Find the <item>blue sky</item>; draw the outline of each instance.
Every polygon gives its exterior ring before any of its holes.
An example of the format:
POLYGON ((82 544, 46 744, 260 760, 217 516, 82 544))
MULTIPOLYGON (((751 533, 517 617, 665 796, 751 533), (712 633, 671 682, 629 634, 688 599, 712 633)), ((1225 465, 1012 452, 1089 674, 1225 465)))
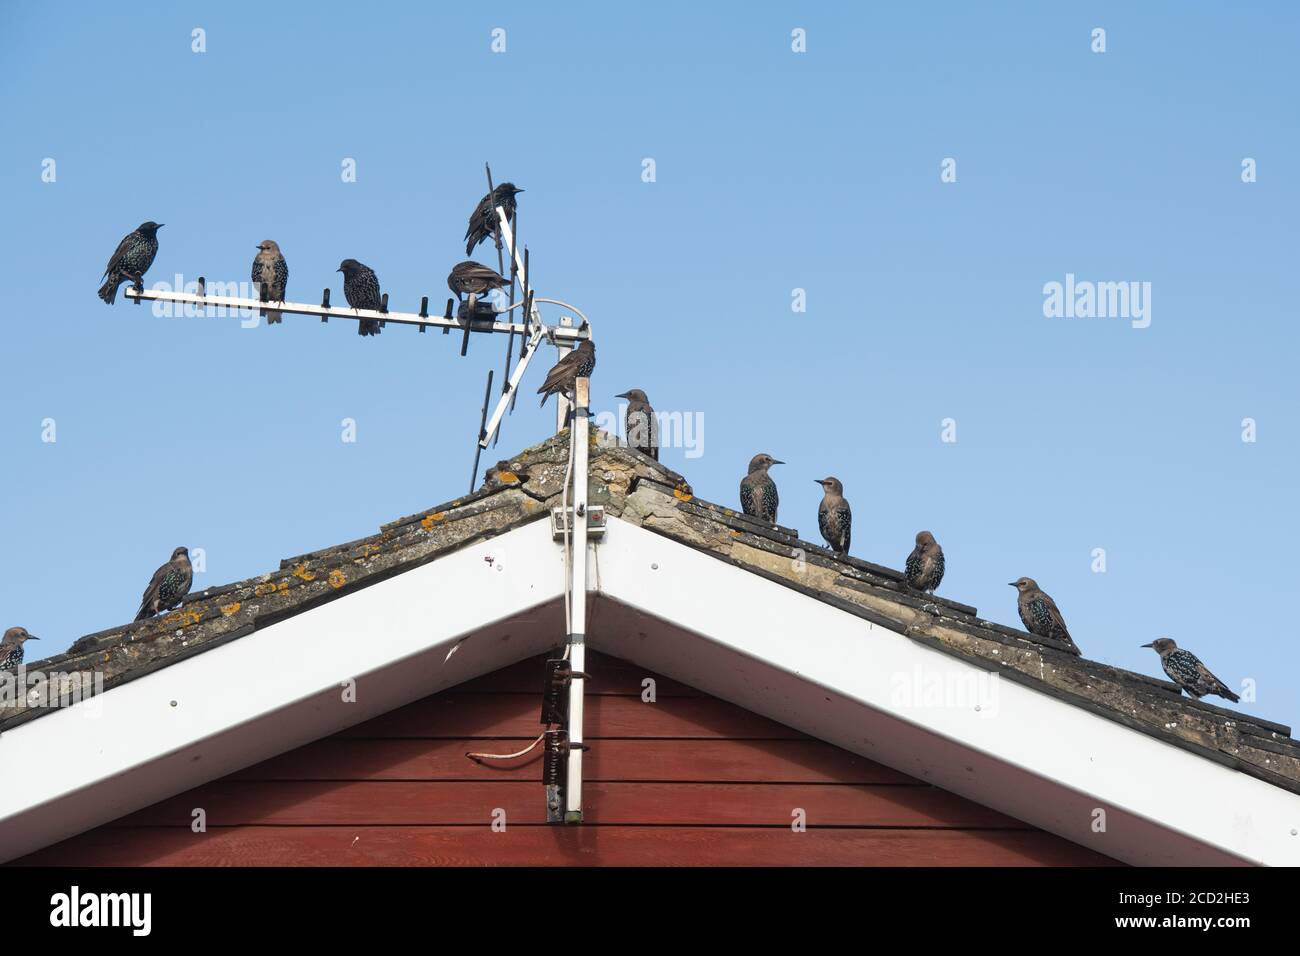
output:
MULTIPOLYGON (((80 635, 130 620, 152 570, 180 543, 207 552, 196 588, 246 577, 467 491, 486 368, 502 368, 504 342, 477 336, 462 360, 452 339, 391 326, 377 339, 359 339, 352 324, 288 317, 283 327, 246 329, 230 318, 163 319, 124 301, 108 309, 93 294, 117 240, 146 218, 166 223, 149 281, 246 279, 258 241, 277 239, 290 263, 290 298, 316 302, 345 256, 374 266, 394 309, 443 300, 469 212, 484 190, 483 162, 522 187, 521 224, 539 291, 579 304, 597 328, 596 408, 614 408, 614 393, 641 386, 658 409, 702 416, 703 454, 663 453, 704 498, 734 505, 745 463, 759 450, 780 457, 781 521, 816 537, 817 477, 840 476, 855 513, 854 554, 898 568, 921 527, 934 531, 949 559, 942 593, 1016 624, 1013 578, 1030 575, 1055 597, 1087 657, 1159 675, 1158 658, 1137 646, 1166 634, 1197 653, 1231 686, 1254 678, 1259 699, 1243 708, 1280 721, 1300 722, 1300 648, 1290 604, 1298 567, 1295 253, 1297 245, 1296 11, 1293 4, 973 4, 645 6, 497 4, 469 11, 441 5, 140 4, 127 16, 104 5, 0 7, 4 304, 0 625, 24 624, 56 652, 80 635), (1151 323, 1043 316, 1043 286, 1070 273, 1080 280, 1151 282, 1151 323), (806 29, 807 53, 791 51, 792 29, 806 29), (341 442, 342 419, 357 421, 357 442, 341 442), (941 442, 942 419, 956 420, 957 442, 941 442), (1093 28, 1106 29, 1106 53, 1091 52, 1093 28), (492 29, 505 29, 506 53, 491 52, 492 29), (940 182, 941 162, 952 157, 958 181, 940 182), (791 311, 793 289, 806 289, 807 312, 791 311), (193 29, 206 30, 206 53, 191 52, 193 29), (1257 182, 1240 179, 1245 157, 1257 161, 1257 182), (340 180, 344 159, 356 160, 357 182, 340 180), (1257 442, 1241 441, 1246 417, 1257 421, 1257 442), (1094 548, 1106 549, 1106 573, 1092 571, 1094 548), (57 442, 42 442, 44 419, 55 419, 57 442), (44 159, 56 160, 56 182, 41 181, 44 159)), ((554 421, 529 398, 506 423, 499 454, 542 440, 554 421)))

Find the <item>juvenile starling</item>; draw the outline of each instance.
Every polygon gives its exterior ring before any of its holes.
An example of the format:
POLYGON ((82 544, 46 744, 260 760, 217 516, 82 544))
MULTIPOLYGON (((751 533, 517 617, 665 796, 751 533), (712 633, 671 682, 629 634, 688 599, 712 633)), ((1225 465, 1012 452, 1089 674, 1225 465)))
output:
MULTIPOLYGON (((379 310, 381 305, 381 295, 379 282, 373 270, 354 259, 344 259, 337 271, 344 273, 344 293, 349 306, 357 310, 379 310)), ((380 334, 380 321, 367 319, 359 321, 358 334, 363 336, 380 334)))
POLYGON ((548 373, 538 392, 542 397, 541 405, 545 405, 547 399, 550 395, 562 392, 571 395, 575 388, 577 378, 590 376, 596 361, 594 342, 589 338, 583 340, 578 347, 560 359, 548 373))
POLYGON ((511 183, 507 182, 497 186, 479 202, 470 218, 465 237, 467 243, 465 255, 471 255, 476 246, 496 233, 498 225, 495 207, 502 206, 508 218, 513 218, 516 211, 516 203, 515 194, 525 191, 516 187, 511 183))
POLYGON ((935 591, 942 581, 945 569, 944 554, 933 535, 928 531, 919 531, 915 538, 915 547, 907 559, 905 565, 905 579, 908 586, 915 590, 928 593, 935 591))
POLYGON ((107 264, 104 275, 106 280, 98 291, 99 296, 106 304, 113 304, 120 285, 124 282, 139 282, 154 260, 158 249, 156 233, 163 224, 146 221, 135 230, 123 238, 107 264))
POLYGON ((818 520, 819 530, 834 552, 841 556, 846 556, 850 548, 851 526, 852 521, 850 505, 844 497, 842 483, 833 477, 814 481, 823 487, 825 493, 818 510, 818 520))
POLYGON ((178 547, 174 551, 170 560, 156 571, 144 593, 136 621, 144 620, 163 611, 172 609, 180 604, 182 598, 189 592, 192 582, 193 573, 187 547, 178 547))
POLYGON ((760 453, 752 458, 748 467, 748 474, 740 481, 740 499, 743 513, 768 523, 776 524, 779 501, 777 488, 769 473, 769 469, 772 465, 785 463, 765 453, 760 453))
POLYGON ((1160 656, 1163 669, 1169 678, 1192 697, 1198 699, 1206 695, 1217 695, 1235 703, 1241 699, 1220 680, 1191 652, 1178 648, 1174 640, 1167 638, 1161 638, 1141 646, 1145 648, 1153 648, 1160 656))
POLYGON ((1032 578, 1022 577, 1009 584, 1018 590, 1018 611, 1026 630, 1037 636, 1057 639, 1065 642, 1072 653, 1079 655, 1080 651, 1069 634, 1062 615, 1053 599, 1039 588, 1036 582, 1032 578))
MULTIPOLYGON (((275 241, 265 240, 257 247, 259 251, 252 263, 251 279, 258 291, 260 300, 283 302, 285 297, 288 274, 287 263, 275 241)), ((268 310, 266 314, 268 325, 282 323, 282 313, 268 310)))
POLYGON ((0 641, 0 671, 11 670, 16 670, 23 661, 24 657, 23 643, 28 640, 39 640, 37 636, 31 635, 24 627, 12 627, 5 631, 3 637, 0 641))
POLYGON ((658 429, 654 410, 649 403, 646 395, 642 389, 631 389, 614 397, 627 399, 629 404, 625 414, 625 433, 628 446, 658 461, 659 457, 658 429))
POLYGON ((460 299, 464 295, 485 296, 493 289, 506 287, 510 284, 508 280, 489 267, 472 260, 466 260, 453 267, 447 279, 448 288, 460 299))

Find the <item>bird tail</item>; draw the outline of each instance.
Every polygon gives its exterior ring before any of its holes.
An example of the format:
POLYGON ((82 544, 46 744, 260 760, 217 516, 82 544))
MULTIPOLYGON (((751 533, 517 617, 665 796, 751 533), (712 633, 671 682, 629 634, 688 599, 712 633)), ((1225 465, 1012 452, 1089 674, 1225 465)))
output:
POLYGON ((114 303, 119 286, 123 280, 116 276, 110 276, 98 290, 98 295, 105 303, 110 305, 114 303))
POLYGON ((137 622, 140 621, 145 620, 153 616, 152 612, 148 605, 147 599, 141 606, 134 620, 137 622))
POLYGON ((282 321, 282 313, 277 311, 268 311, 266 314, 267 324, 280 324, 282 321))
POLYGON ((1239 703, 1240 699, 1238 695, 1232 691, 1225 685, 1220 682, 1218 690, 1219 695, 1228 700, 1234 703, 1239 703))
POLYGON ((544 407, 551 393, 547 391, 543 393, 541 401, 539 407, 544 407))
POLYGON ((359 322, 358 330, 358 334, 362 336, 372 335, 376 335, 380 334, 380 326, 378 320, 363 320, 359 322))

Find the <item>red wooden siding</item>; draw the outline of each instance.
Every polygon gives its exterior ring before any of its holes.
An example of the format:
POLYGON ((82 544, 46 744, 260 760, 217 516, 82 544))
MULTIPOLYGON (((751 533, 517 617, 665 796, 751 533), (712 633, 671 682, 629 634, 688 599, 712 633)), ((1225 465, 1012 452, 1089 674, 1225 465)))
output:
POLYGON ((1106 864, 1111 860, 1052 835, 672 681, 656 677, 657 702, 641 701, 641 680, 651 675, 623 661, 591 654, 590 670, 584 826, 545 825, 539 751, 505 767, 481 766, 463 756, 468 749, 511 753, 539 734, 541 660, 524 662, 170 799, 25 858, 21 863, 104 865, 302 865, 579 864, 630 865, 1031 865, 1106 864), (206 810, 208 833, 191 832, 192 809, 206 810), (807 832, 790 829, 794 808, 806 811, 807 832), (490 826, 495 809, 505 810, 506 831, 494 832, 490 826))

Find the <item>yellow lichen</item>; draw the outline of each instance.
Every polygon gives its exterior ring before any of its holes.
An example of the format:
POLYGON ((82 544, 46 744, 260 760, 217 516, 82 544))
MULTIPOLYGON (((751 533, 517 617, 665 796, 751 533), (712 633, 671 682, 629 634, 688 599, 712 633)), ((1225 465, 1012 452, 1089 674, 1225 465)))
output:
POLYGON ((314 573, 307 571, 305 564, 300 564, 293 572, 293 576, 307 582, 315 580, 316 576, 314 573))
POLYGON ((445 512, 436 512, 426 517, 420 522, 422 527, 427 531, 432 529, 433 524, 445 520, 445 512))
POLYGON ((170 615, 164 621, 164 626, 169 628, 174 627, 185 627, 197 624, 201 620, 202 616, 197 610, 191 609, 187 609, 170 615))
POLYGON ((496 475, 497 479, 503 483, 518 483, 520 480, 517 474, 509 471, 499 471, 496 475))
POLYGON ((329 582, 330 586, 336 589, 340 588, 347 583, 347 578, 339 569, 333 569, 329 575, 329 582))
POLYGON ((676 488, 673 492, 674 497, 683 501, 692 501, 694 496, 684 491, 680 488, 676 488))
POLYGON ((228 617, 238 613, 241 608, 241 601, 219 607, 223 615, 228 617))

